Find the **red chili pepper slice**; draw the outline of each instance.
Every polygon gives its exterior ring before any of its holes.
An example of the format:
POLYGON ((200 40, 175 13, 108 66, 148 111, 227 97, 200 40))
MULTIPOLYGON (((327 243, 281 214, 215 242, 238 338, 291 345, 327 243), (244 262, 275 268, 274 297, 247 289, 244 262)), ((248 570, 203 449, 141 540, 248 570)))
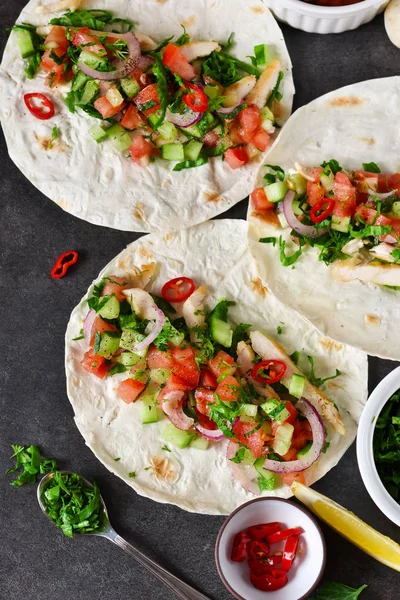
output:
POLYGON ((249 536, 245 530, 241 532, 237 533, 234 539, 233 544, 231 555, 231 560, 235 562, 242 562, 248 558, 248 545, 251 540, 249 536))
POLYGON ((248 552, 250 560, 258 560, 265 559, 269 556, 270 549, 269 545, 265 542, 262 541, 252 540, 248 547, 248 552))
POLYGON ((265 524, 260 524, 252 526, 247 529, 247 533, 249 534, 252 539, 259 541, 266 539, 270 535, 278 531, 280 531, 281 527, 280 523, 276 522, 272 522, 265 524))
POLYGON ((179 277, 169 281, 163 286, 161 294, 164 299, 169 302, 176 303, 182 302, 186 300, 193 293, 195 289, 195 285, 192 279, 185 277, 179 277))
POLYGON ((276 555, 269 556, 267 560, 268 564, 273 566, 277 566, 282 564, 282 554, 274 554, 276 555))
POLYGON ((257 575, 265 574, 270 572, 270 566, 277 567, 281 567, 282 555, 274 555, 264 559, 259 560, 249 559, 248 564, 250 571, 257 575))
POLYGON ((53 117, 55 113, 55 108, 52 102, 44 95, 40 93, 30 93, 24 95, 24 100, 25 104, 30 112, 37 118, 41 120, 47 120, 53 117), (38 104, 33 102, 36 100, 40 103, 38 104))
POLYGON ((297 536, 303 533, 303 529, 300 527, 295 527, 297 528, 293 528, 282 530, 278 532, 274 533, 267 537, 267 543, 272 544, 289 538, 290 536, 295 535, 297 536))
POLYGON ((288 580, 287 574, 284 570, 269 566, 268 568, 268 572, 258 575, 254 571, 250 570, 250 580, 254 587, 262 591, 275 591, 282 588, 287 584, 288 580))
POLYGON ((271 384, 280 381, 284 374, 286 370, 286 365, 283 361, 279 360, 271 359, 273 360, 264 360, 255 365, 251 371, 251 376, 255 381, 260 383, 271 384))
POLYGON ((208 98, 206 94, 197 86, 189 82, 185 82, 185 88, 192 90, 188 93, 183 95, 182 98, 183 102, 194 112, 202 113, 206 111, 208 106, 208 98))
POLYGON ((66 273, 70 266, 76 263, 78 259, 78 253, 75 251, 69 250, 71 251, 66 252, 59 256, 54 265, 51 271, 51 277, 55 279, 62 278, 66 273))
POLYGON ((285 571, 289 571, 291 567, 295 557, 299 541, 299 535, 291 535, 286 541, 283 553, 282 560, 282 567, 285 571))
POLYGON ((310 219, 315 223, 320 223, 331 214, 333 210, 336 202, 332 199, 323 198, 316 204, 312 208, 310 212, 310 219))

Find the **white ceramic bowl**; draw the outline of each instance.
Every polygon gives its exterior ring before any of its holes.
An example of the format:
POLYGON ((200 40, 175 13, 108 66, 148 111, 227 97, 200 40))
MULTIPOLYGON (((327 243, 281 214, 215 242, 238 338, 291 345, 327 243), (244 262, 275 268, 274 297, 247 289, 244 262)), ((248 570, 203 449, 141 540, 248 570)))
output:
POLYGON ((397 525, 400 526, 400 506, 391 496, 385 488, 378 474, 375 464, 373 453, 373 439, 376 421, 386 403, 395 392, 400 389, 400 367, 398 367, 383 379, 375 389, 369 398, 362 414, 359 424, 357 438, 357 455, 358 463, 361 475, 368 492, 375 503, 385 515, 397 525))
MULTIPOLYGON (((266 498, 261 497, 247 502, 231 513, 219 532, 216 544, 215 553, 216 564, 220 576, 227 589, 239 600, 297 600, 305 600, 317 586, 324 571, 326 559, 326 550, 324 538, 320 528, 315 519, 303 508, 287 500, 276 498, 266 498), (293 565, 288 574, 288 584, 282 589, 267 593, 256 589, 250 582, 247 560, 241 563, 231 561, 230 557, 234 538, 237 533, 253 525, 277 521, 287 528, 301 526, 305 532, 300 536, 298 551, 293 565)), ((283 550, 284 542, 279 547, 277 543, 273 550, 283 550)))
POLYGON ((278 19, 290 25, 295 28, 309 32, 325 34, 330 33, 339 33, 357 28, 361 25, 370 21, 380 12, 385 8, 389 0, 364 0, 356 4, 339 7, 327 7, 309 4, 301 0, 266 0, 266 3, 278 19))

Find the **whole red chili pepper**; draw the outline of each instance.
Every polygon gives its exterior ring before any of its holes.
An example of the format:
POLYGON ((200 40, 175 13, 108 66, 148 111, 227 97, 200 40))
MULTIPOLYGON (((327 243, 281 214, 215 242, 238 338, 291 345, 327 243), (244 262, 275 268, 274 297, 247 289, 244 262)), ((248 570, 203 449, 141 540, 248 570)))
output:
POLYGON ((71 250, 64 253, 58 257, 51 271, 51 277, 55 279, 62 278, 66 273, 70 266, 76 263, 78 259, 78 252, 71 250))

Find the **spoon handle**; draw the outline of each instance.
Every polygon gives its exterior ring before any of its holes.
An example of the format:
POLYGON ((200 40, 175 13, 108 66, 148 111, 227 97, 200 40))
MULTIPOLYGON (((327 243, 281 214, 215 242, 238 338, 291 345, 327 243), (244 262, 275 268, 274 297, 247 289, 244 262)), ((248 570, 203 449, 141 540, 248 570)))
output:
POLYGON ((160 566, 141 552, 135 547, 130 544, 113 530, 106 535, 106 537, 134 558, 174 592, 177 596, 183 600, 209 600, 211 599, 199 592, 160 566))

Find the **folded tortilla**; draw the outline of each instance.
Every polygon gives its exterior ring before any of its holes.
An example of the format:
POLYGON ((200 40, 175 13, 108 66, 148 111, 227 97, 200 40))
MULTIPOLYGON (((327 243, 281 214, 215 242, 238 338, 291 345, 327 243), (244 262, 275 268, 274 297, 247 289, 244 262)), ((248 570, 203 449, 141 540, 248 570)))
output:
MULTIPOLYGON (((277 341, 289 355, 296 350, 301 352, 300 368, 308 374, 306 354, 314 356, 317 375, 331 376, 337 367, 343 374, 322 386, 321 391, 335 402, 339 409, 347 435, 337 434, 327 422, 329 448, 306 474, 309 484, 317 480, 334 467, 355 438, 358 420, 367 397, 367 357, 363 352, 336 342, 319 334, 309 322, 279 302, 260 281, 247 244, 247 224, 239 220, 217 220, 173 234, 154 234, 141 238, 130 245, 105 267, 96 280, 106 275, 122 276, 136 286, 147 282, 155 267, 155 273, 146 289, 159 293, 163 284, 170 279, 184 275, 192 278, 197 285, 206 284, 208 289, 207 306, 211 309, 221 297, 238 302, 229 312, 231 322, 252 324, 252 331, 261 331, 277 341), (282 328, 282 335, 277 335, 277 326, 282 328)), ((187 511, 210 514, 227 514, 242 503, 255 497, 233 479, 227 464, 227 439, 211 445, 206 451, 188 447, 181 450, 170 445, 171 452, 164 451, 162 433, 168 419, 147 425, 141 423, 139 402, 127 405, 117 397, 115 389, 124 374, 100 380, 83 369, 81 363, 86 347, 84 340, 71 341, 78 336, 88 310, 87 299, 93 288, 93 284, 72 314, 66 333, 66 369, 68 394, 75 414, 75 421, 87 444, 103 464, 140 494, 160 502, 176 504, 187 511), (129 472, 137 472, 134 478, 129 477, 129 472)), ((283 486, 263 494, 284 497, 292 495, 289 487, 283 486)))
MULTIPOLYGON (((25 62, 21 59, 15 34, 11 35, 6 47, 0 71, 0 116, 11 158, 27 178, 42 192, 67 212, 95 224, 130 231, 175 231, 204 221, 227 210, 250 193, 260 162, 256 160, 234 171, 218 157, 201 167, 173 172, 174 163, 158 159, 147 168, 139 167, 107 143, 97 144, 87 132, 97 121, 78 109, 76 114, 69 113, 63 99, 70 85, 59 86, 51 92, 45 85, 45 73, 40 73, 31 81, 24 74, 25 62), (31 92, 40 92, 55 97, 56 116, 49 121, 38 121, 25 108, 23 95, 31 92), (50 147, 51 131, 55 125, 60 131, 60 137, 50 147)), ((281 31, 272 15, 261 0, 252 0, 244 3, 239 0, 188 0, 182 3, 172 0, 83 0, 79 9, 108 9, 116 16, 133 20, 136 32, 148 35, 157 42, 173 35, 181 35, 183 24, 194 40, 226 41, 231 32, 235 32, 235 45, 231 53, 243 60, 254 53, 255 44, 268 43, 275 55, 279 57, 284 74, 279 123, 284 124, 291 112, 294 89, 290 60, 281 31)), ((38 11, 39 7, 54 4, 54 0, 30 0, 17 21, 46 26, 50 19, 63 13, 65 9, 55 13, 38 11)))
MULTIPOLYGON (((261 237, 283 237, 287 242, 286 254, 296 248, 290 240, 290 228, 283 229, 256 213, 250 201, 248 213, 250 243, 262 280, 277 297, 311 321, 322 333, 344 343, 351 344, 372 355, 395 360, 400 360, 400 340, 396 326, 400 318, 400 292, 368 281, 372 277, 383 284, 387 282, 388 270, 394 267, 372 262, 366 267, 355 266, 351 261, 338 261, 329 266, 318 260, 319 248, 307 248, 292 267, 281 266, 278 246, 258 242, 261 237)), ((362 168, 363 163, 375 162, 383 172, 392 173, 400 171, 400 144, 397 125, 400 117, 400 76, 367 81, 342 88, 323 96, 295 112, 283 129, 268 156, 267 164, 280 165, 285 171, 293 169, 296 162, 313 167, 335 158, 343 168, 353 170, 362 168)), ((261 167, 256 187, 262 185, 265 169, 261 167)))

